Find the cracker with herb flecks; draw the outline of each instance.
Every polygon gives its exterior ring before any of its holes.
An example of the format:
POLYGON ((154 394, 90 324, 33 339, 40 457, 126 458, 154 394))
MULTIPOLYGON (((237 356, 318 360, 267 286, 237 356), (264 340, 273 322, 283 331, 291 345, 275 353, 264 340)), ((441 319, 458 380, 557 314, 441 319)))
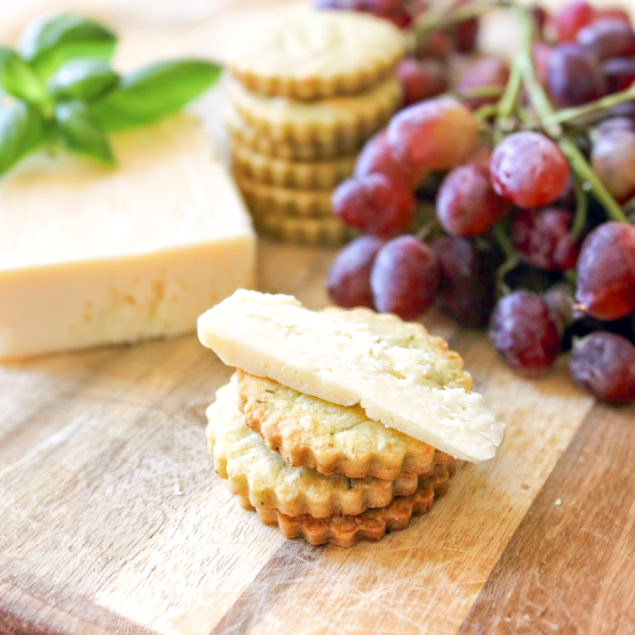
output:
POLYGON ((239 495, 245 504, 249 503, 254 508, 271 508, 289 516, 308 514, 316 518, 323 518, 335 515, 357 515, 369 508, 384 507, 390 504, 395 497, 412 495, 420 487, 417 475, 402 476, 392 481, 372 478, 350 479, 341 475, 326 476, 308 468, 287 466, 278 454, 265 447, 261 437, 246 426, 242 415, 238 408, 238 397, 235 378, 230 383, 220 388, 215 401, 208 409, 207 414, 209 422, 207 433, 210 450, 214 458, 216 472, 223 478, 227 479, 233 492, 239 495))

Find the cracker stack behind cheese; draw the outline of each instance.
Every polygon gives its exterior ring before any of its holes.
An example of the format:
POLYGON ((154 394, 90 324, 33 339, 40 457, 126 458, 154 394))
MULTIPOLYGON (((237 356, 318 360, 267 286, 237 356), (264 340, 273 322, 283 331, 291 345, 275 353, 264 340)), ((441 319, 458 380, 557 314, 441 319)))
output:
POLYGON ((226 119, 231 136, 231 149, 234 174, 260 232, 274 238, 310 244, 338 244, 350 237, 350 232, 332 213, 330 195, 336 185, 352 174, 356 155, 363 143, 390 118, 401 102, 401 87, 393 71, 405 51, 404 37, 398 29, 384 20, 355 12, 301 10, 291 11, 268 27, 260 25, 257 33, 241 40, 230 61, 229 106, 226 119))
POLYGON ((288 538, 302 535, 313 544, 328 542, 347 547, 362 539, 379 540, 387 531, 404 528, 414 514, 428 511, 434 499, 445 492, 457 458, 476 462, 492 458, 503 436, 503 426, 485 406, 482 397, 472 391, 471 376, 463 370, 462 360, 441 338, 430 336, 420 324, 404 322, 394 315, 380 315, 366 309, 345 310, 330 308, 317 312, 306 309, 293 297, 240 290, 198 318, 198 332, 201 343, 214 350, 223 362, 238 369, 229 383, 218 391, 216 400, 208 410, 208 438, 218 474, 227 480, 246 508, 256 510, 263 523, 277 525, 288 538))

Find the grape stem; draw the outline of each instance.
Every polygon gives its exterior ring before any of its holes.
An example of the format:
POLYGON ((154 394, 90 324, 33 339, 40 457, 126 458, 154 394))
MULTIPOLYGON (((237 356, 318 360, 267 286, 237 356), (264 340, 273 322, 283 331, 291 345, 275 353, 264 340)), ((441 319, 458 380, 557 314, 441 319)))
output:
POLYGON ((621 103, 635 99, 635 84, 627 89, 604 97, 579 107, 562 109, 545 118, 546 124, 560 124, 569 122, 584 116, 599 113, 621 103))
POLYGON ((493 234, 501 249, 506 259, 515 258, 516 256, 515 251, 506 233, 504 228, 500 222, 494 225, 492 229, 493 234))
POLYGON ((505 132, 510 129, 510 118, 513 112, 518 99, 519 93, 522 86, 522 67, 517 59, 512 66, 509 79, 502 95, 497 105, 497 116, 494 134, 494 139, 496 143, 500 142, 505 132))
POLYGON ((573 141, 562 134, 562 129, 559 123, 549 120, 554 114, 554 110, 543 88, 537 80, 531 56, 531 51, 533 32, 531 17, 526 7, 514 6, 523 34, 523 45, 518 59, 522 69, 525 88, 544 130, 558 145, 567 158, 574 176, 581 182, 584 190, 592 193, 605 209, 607 215, 613 220, 620 222, 627 222, 626 216, 619 205, 598 178, 582 153, 573 141))
POLYGON ((480 123, 489 118, 495 116, 498 112, 498 108, 496 104, 485 104, 474 111, 474 116, 476 120, 480 123))
POLYGON ((502 224, 500 222, 493 225, 492 232, 505 257, 505 262, 496 270, 496 287, 500 295, 506 295, 512 291, 505 281, 506 274, 515 268, 520 263, 517 255, 502 224))
POLYGON ((469 99, 488 98, 495 97, 500 98, 504 91, 504 90, 501 86, 488 85, 456 93, 460 99, 469 99))
POLYGON ((452 2, 448 4, 440 2, 433 3, 432 8, 422 14, 416 21, 414 29, 414 36, 416 41, 423 39, 428 32, 439 29, 445 29, 452 25, 465 20, 479 16, 493 9, 513 6, 511 0, 490 0, 483 2, 471 2, 462 6, 456 6, 456 2, 452 2))
POLYGON ((575 197, 576 209, 575 214, 570 231, 570 237, 572 241, 576 242, 581 235, 585 227, 586 223, 588 207, 588 199, 582 185, 577 178, 573 178, 573 184, 575 197))
POLYGON ((519 264, 519 259, 501 222, 493 225, 492 232, 505 257, 505 262, 496 270, 496 287, 500 296, 509 294, 512 291, 505 281, 505 276, 519 264))

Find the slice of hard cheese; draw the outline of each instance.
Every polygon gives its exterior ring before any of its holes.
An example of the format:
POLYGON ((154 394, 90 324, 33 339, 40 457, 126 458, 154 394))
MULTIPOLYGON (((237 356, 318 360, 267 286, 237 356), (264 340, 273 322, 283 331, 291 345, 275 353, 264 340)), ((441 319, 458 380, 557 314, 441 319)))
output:
POLYGON ((316 312, 306 309, 294 297, 240 290, 202 315, 198 322, 198 336, 204 345, 214 350, 224 363, 273 380, 296 390, 333 403, 347 406, 359 403, 369 417, 460 459, 476 462, 492 458, 502 438, 504 427, 485 406, 481 395, 471 392, 471 379, 437 338, 431 338, 419 325, 409 324, 410 332, 401 328, 406 324, 392 315, 379 315, 365 309, 350 311, 332 309, 316 312), (430 345, 416 341, 427 338, 430 345))
POLYGON ((249 218, 238 193, 197 120, 183 114, 147 128, 111 137, 118 165, 110 169, 66 156, 32 156, 0 183, 0 358, 12 357, 176 334, 195 329, 197 315, 238 288, 253 285, 255 238, 249 218))

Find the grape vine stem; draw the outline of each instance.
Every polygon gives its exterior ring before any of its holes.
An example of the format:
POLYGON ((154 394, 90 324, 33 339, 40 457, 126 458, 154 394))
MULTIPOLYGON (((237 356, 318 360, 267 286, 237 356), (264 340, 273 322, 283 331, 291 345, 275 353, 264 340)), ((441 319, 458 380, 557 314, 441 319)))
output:
POLYGON ((579 107, 562 109, 545 118, 546 124, 560 124, 569 122, 582 117, 604 111, 618 104, 635 99, 635 84, 627 89, 604 97, 579 107))
POLYGON ((456 2, 444 3, 437 0, 430 9, 426 11, 417 19, 414 30, 415 39, 425 38, 425 36, 428 32, 439 29, 445 29, 454 24, 468 19, 477 17, 493 9, 508 7, 512 6, 512 0, 492 0, 481 2, 479 1, 471 2, 461 6, 456 6, 456 2))
POLYGON ((582 183, 582 187, 592 193, 605 209, 607 215, 613 220, 620 222, 627 222, 627 218, 619 205, 598 178, 582 153, 572 140, 563 135, 560 124, 550 120, 555 112, 543 88, 537 80, 531 56, 531 52, 533 33, 531 17, 527 8, 519 6, 514 6, 523 34, 523 45, 522 50, 519 54, 519 62, 522 68, 524 84, 530 100, 539 118, 544 131, 553 138, 569 161, 574 176, 582 183))

